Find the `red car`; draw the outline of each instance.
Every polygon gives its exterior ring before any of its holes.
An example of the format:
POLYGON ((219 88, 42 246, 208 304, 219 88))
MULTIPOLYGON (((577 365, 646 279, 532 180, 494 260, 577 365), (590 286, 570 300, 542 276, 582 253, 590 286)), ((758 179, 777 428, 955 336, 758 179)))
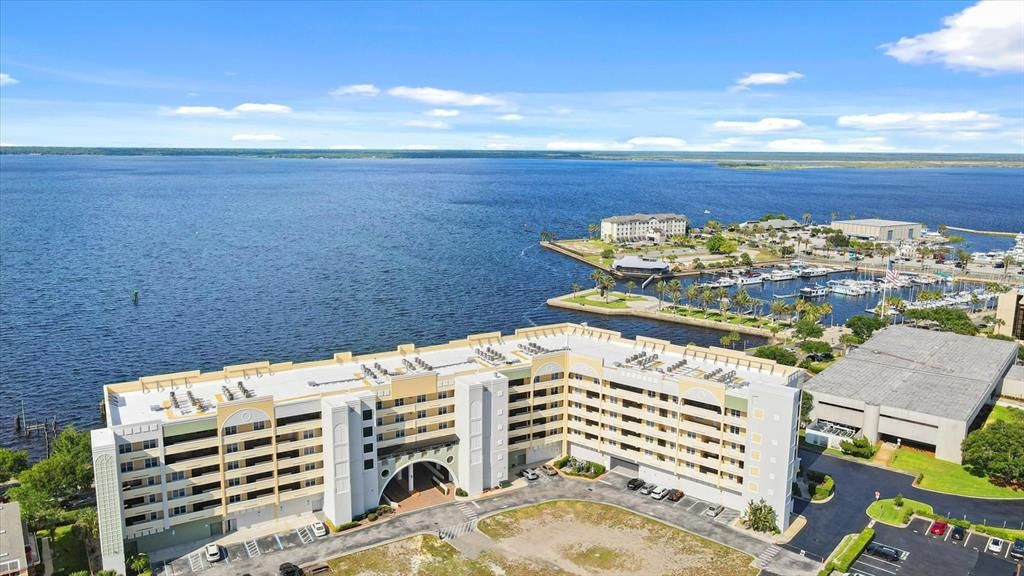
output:
POLYGON ((930 533, 934 535, 940 536, 944 535, 948 527, 948 523, 944 521, 937 521, 932 524, 930 529, 930 533))

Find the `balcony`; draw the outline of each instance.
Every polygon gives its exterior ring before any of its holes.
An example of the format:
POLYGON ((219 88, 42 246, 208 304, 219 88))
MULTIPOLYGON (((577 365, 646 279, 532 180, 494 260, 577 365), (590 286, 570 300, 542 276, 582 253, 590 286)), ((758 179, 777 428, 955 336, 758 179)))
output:
POLYGON ((696 433, 719 438, 721 434, 719 430, 711 426, 697 422, 683 419, 678 422, 678 425, 681 430, 691 431, 696 433))
POLYGON ((126 472, 119 473, 119 480, 123 482, 135 480, 143 480, 151 476, 159 476, 161 473, 161 467, 159 466, 148 468, 141 468, 126 472))
POLYGON ((273 488, 276 484, 276 479, 273 476, 249 483, 243 482, 239 485, 226 488, 225 495, 229 496, 248 493, 268 488, 273 488))
POLYGON ((306 430, 313 430, 321 428, 322 424, 320 418, 291 423, 277 427, 274 431, 277 435, 280 435, 292 433, 300 433, 306 430))
POLYGON ((282 501, 319 495, 323 493, 324 488, 322 484, 309 487, 304 487, 280 492, 280 500, 282 501))
POLYGON ((164 446, 164 454, 171 455, 212 447, 216 447, 220 445, 220 440, 215 436, 180 442, 164 446))
POLYGON ((248 509, 273 504, 275 501, 275 494, 267 494, 258 498, 250 500, 244 500, 236 503, 228 504, 227 509, 227 513, 239 512, 248 509))
POLYGON ((200 519, 216 517, 220 509, 219 505, 207 509, 171 516, 168 523, 172 526, 189 522, 200 519))

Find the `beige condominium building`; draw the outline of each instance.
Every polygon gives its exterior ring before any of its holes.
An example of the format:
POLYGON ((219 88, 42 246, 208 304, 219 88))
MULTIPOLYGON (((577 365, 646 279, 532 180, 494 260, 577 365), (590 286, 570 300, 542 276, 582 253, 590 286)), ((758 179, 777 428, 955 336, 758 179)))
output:
POLYGON ((896 243, 920 239, 924 227, 918 223, 871 218, 869 219, 835 220, 831 223, 831 228, 839 230, 848 236, 855 238, 880 242, 892 242, 896 243))
POLYGON ((92 435, 103 566, 123 573, 126 554, 205 540, 247 524, 312 511, 322 511, 336 526, 378 505, 390 480, 412 484, 412 469, 425 466, 474 496, 507 480, 513 468, 566 454, 624 469, 641 478, 740 510, 749 500, 763 498, 775 508, 781 529, 788 525, 792 509, 791 486, 796 468, 800 370, 725 349, 675 345, 651 338, 625 339, 618 333, 572 323, 521 329, 513 335, 486 333, 423 349, 409 343, 389 352, 359 356, 340 352, 330 359, 299 364, 260 362, 226 367, 216 373, 187 372, 149 377, 104 387, 107 424, 92 435))
POLYGON ((681 236, 686 234, 687 228, 687 217, 679 214, 634 214, 632 215, 612 216, 601 221, 601 239, 611 242, 641 242, 646 241, 663 242, 674 236, 681 236))

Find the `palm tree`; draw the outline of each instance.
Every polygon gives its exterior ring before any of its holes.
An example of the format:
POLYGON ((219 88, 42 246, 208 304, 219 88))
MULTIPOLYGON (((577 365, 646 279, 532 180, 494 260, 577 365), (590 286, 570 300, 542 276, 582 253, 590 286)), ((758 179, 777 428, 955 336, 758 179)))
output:
POLYGON ((724 346, 734 347, 734 344, 740 340, 740 336, 737 332, 733 331, 725 335, 720 338, 720 343, 724 346))
POLYGON ((604 274, 603 270, 595 269, 589 274, 589 279, 595 283, 595 288, 599 288, 602 282, 604 274))
POLYGON ((707 287, 700 290, 699 300, 704 313, 704 317, 707 318, 708 310, 710 303, 714 298, 713 290, 707 287))
POLYGON ((739 311, 743 312, 750 305, 752 300, 750 296, 748 291, 744 288, 740 288, 737 292, 734 297, 734 301, 739 311))
POLYGON ((812 214, 810 213, 805 212, 802 216, 803 223, 806 225, 806 224, 810 224, 812 218, 812 214))
POLYGON ((576 297, 578 292, 581 288, 581 285, 577 282, 573 282, 571 288, 572 286, 572 292, 574 297, 576 297))
MULTIPOLYGON (((667 286, 667 290, 670 296, 674 293, 681 296, 682 292, 682 288, 679 279, 674 279, 669 282, 667 286)), ((674 305, 678 305, 679 298, 677 297, 674 302, 674 305)))
POLYGON ((602 276, 600 284, 600 288, 602 291, 605 298, 606 302, 608 302, 611 294, 615 287, 617 282, 611 275, 602 272, 602 276))
POLYGON ((667 285, 664 281, 660 280, 655 284, 655 291, 659 298, 658 309, 660 311, 662 304, 664 295, 667 290, 667 285))
POLYGON ((588 238, 591 238, 600 231, 600 226, 597 224, 588 224, 587 228, 588 230, 588 238))
POLYGON ((692 302, 698 298, 699 294, 699 289, 695 283, 691 283, 691 284, 687 286, 685 293, 688 303, 688 308, 692 309, 692 302))
POLYGON ((631 295, 631 293, 634 288, 635 290, 636 285, 634 281, 630 280, 626 282, 625 286, 627 290, 627 300, 631 295))
POLYGON ((150 570, 150 561, 146 553, 140 553, 131 558, 128 566, 137 574, 141 574, 150 570))
POLYGON ((1004 281, 1008 274, 1010 267, 1016 263, 1012 255, 1007 254, 1003 256, 1002 261, 1004 269, 1003 274, 1004 281))
POLYGON ((775 320, 779 320, 786 313, 789 306, 785 301, 781 300, 776 300, 771 303, 770 308, 771 313, 775 320))

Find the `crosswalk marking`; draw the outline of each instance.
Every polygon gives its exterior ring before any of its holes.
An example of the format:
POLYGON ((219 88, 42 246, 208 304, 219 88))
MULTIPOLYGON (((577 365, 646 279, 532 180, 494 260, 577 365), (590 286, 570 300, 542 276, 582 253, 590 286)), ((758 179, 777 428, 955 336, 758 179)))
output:
POLYGON ((190 567, 193 572, 198 572, 204 568, 199 552, 191 552, 188 556, 190 567))
POLYGON ((764 570, 774 557, 780 552, 780 548, 776 545, 771 545, 763 551, 757 558, 755 565, 760 569, 764 570))
POLYGON ((438 533, 441 540, 449 540, 457 538, 462 535, 470 532, 474 530, 478 521, 474 518, 473 520, 452 526, 440 529, 438 533))
POLYGON ((245 548, 249 558, 252 558, 260 555, 261 552, 257 543, 254 538, 253 540, 248 540, 244 542, 245 548))
POLYGON ((455 506, 471 521, 475 521, 478 516, 476 512, 472 506, 465 502, 460 501, 455 506))
POLYGON ((312 542, 315 538, 310 532, 307 526, 302 526, 296 530, 303 544, 308 544, 312 542))

